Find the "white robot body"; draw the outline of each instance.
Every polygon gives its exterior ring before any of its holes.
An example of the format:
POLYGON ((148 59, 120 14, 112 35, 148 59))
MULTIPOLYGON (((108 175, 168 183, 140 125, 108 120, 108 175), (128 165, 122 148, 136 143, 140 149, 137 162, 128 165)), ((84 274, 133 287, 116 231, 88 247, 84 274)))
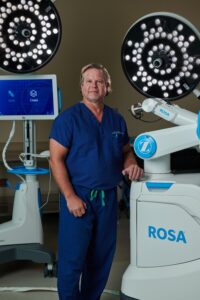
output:
MULTIPOLYGON (((29 155, 36 152, 36 130, 35 123, 30 120, 26 120, 23 122, 24 130, 24 153, 25 155, 24 166, 17 167, 8 169, 8 172, 17 175, 21 180, 16 186, 14 200, 12 216, 10 221, 0 224, 0 263, 4 263, 17 260, 28 260, 39 263, 45 263, 45 276, 54 276, 56 271, 55 267, 55 254, 43 245, 42 211, 42 199, 37 176, 49 173, 48 169, 41 168, 37 168, 36 163, 36 155, 29 155)), ((45 157, 44 155, 40 156, 38 157, 45 157)))
POLYGON ((22 183, 16 191, 15 193, 13 211, 13 215, 12 220, 4 223, 0 225, 0 246, 7 245, 11 245, 36 243, 43 244, 43 233, 40 213, 39 202, 39 186, 38 181, 27 181, 27 184, 22 183))
POLYGON ((199 300, 200 294, 199 284, 200 276, 200 253, 199 249, 200 241, 200 187, 191 183, 187 184, 181 183, 181 179, 178 174, 177 176, 172 176, 174 180, 160 181, 156 180, 133 183, 131 189, 130 203, 131 219, 131 262, 123 277, 122 286, 122 292, 129 297, 121 299, 164 300, 172 299, 175 300, 182 300, 192 298, 194 300, 199 300))
MULTIPOLYGON (((188 113, 184 110, 180 110, 177 106, 170 106, 170 109, 174 116, 177 115, 173 122, 180 123, 176 127, 145 133, 138 136, 135 141, 135 151, 140 157, 144 159, 144 179, 139 182, 133 182, 131 186, 130 201, 130 227, 131 261, 129 266, 123 275, 121 293, 122 291, 121 300, 186 300, 190 299, 195 300, 200 300, 200 253, 199 249, 200 241, 200 173, 182 174, 171 174, 170 153, 171 153, 191 147, 199 147, 199 142, 197 131, 197 115, 188 113), (181 124, 184 117, 186 125, 181 124)), ((154 99, 147 99, 145 105, 148 109, 156 114, 161 111, 163 105, 166 110, 166 104, 162 100, 154 99)), ((166 120, 168 116, 166 113, 166 120)))

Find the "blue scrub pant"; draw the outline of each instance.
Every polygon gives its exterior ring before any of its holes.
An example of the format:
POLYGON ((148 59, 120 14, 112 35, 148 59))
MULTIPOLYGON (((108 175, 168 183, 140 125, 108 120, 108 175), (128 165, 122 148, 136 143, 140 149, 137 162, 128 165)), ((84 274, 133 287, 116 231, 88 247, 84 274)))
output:
POLYGON ((85 215, 81 217, 75 217, 68 211, 65 198, 61 195, 58 246, 58 292, 60 300, 99 300, 107 282, 115 251, 116 246, 117 212, 117 193, 116 188, 105 191, 105 206, 102 205, 101 193, 99 191, 94 199, 90 201, 90 190, 82 187, 75 187, 75 191, 80 198, 86 202, 87 208, 85 215))

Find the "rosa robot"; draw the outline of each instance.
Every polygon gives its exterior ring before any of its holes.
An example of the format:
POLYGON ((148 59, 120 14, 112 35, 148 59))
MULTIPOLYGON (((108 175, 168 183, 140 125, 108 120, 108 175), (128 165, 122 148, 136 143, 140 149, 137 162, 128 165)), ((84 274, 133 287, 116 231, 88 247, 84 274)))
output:
POLYGON ((132 113, 136 118, 140 118, 143 112, 152 113, 178 126, 143 133, 136 137, 134 144, 135 153, 144 161, 144 179, 132 183, 130 195, 130 227, 131 261, 122 278, 121 295, 121 300, 184 300, 191 299, 200 300, 200 192, 200 173, 175 174, 171 173, 170 154, 182 150, 194 147, 199 152, 200 128, 200 119, 198 114, 191 112, 171 103, 171 101, 179 99, 193 92, 198 98, 200 94, 197 88, 200 74, 200 36, 198 31, 192 24, 182 17, 175 14, 164 12, 160 12, 147 15, 134 23, 125 37, 122 48, 122 62, 125 73, 132 86, 147 97, 141 104, 133 105, 131 109, 132 113))

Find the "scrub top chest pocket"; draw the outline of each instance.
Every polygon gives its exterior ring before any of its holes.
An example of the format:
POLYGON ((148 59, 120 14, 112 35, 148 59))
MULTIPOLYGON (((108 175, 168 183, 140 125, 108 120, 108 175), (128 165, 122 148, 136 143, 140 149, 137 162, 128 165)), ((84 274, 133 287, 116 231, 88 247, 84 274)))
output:
POLYGON ((123 148, 124 144, 124 133, 118 130, 114 131, 112 131, 112 147, 113 153, 117 155, 117 156, 122 155, 123 148))

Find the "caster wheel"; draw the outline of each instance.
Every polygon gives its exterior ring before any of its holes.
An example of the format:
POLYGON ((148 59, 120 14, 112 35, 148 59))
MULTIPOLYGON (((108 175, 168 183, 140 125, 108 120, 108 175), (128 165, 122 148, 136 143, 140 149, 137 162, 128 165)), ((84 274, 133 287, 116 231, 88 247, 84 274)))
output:
POLYGON ((57 264, 55 263, 51 264, 45 264, 44 271, 44 277, 57 277, 57 264))

